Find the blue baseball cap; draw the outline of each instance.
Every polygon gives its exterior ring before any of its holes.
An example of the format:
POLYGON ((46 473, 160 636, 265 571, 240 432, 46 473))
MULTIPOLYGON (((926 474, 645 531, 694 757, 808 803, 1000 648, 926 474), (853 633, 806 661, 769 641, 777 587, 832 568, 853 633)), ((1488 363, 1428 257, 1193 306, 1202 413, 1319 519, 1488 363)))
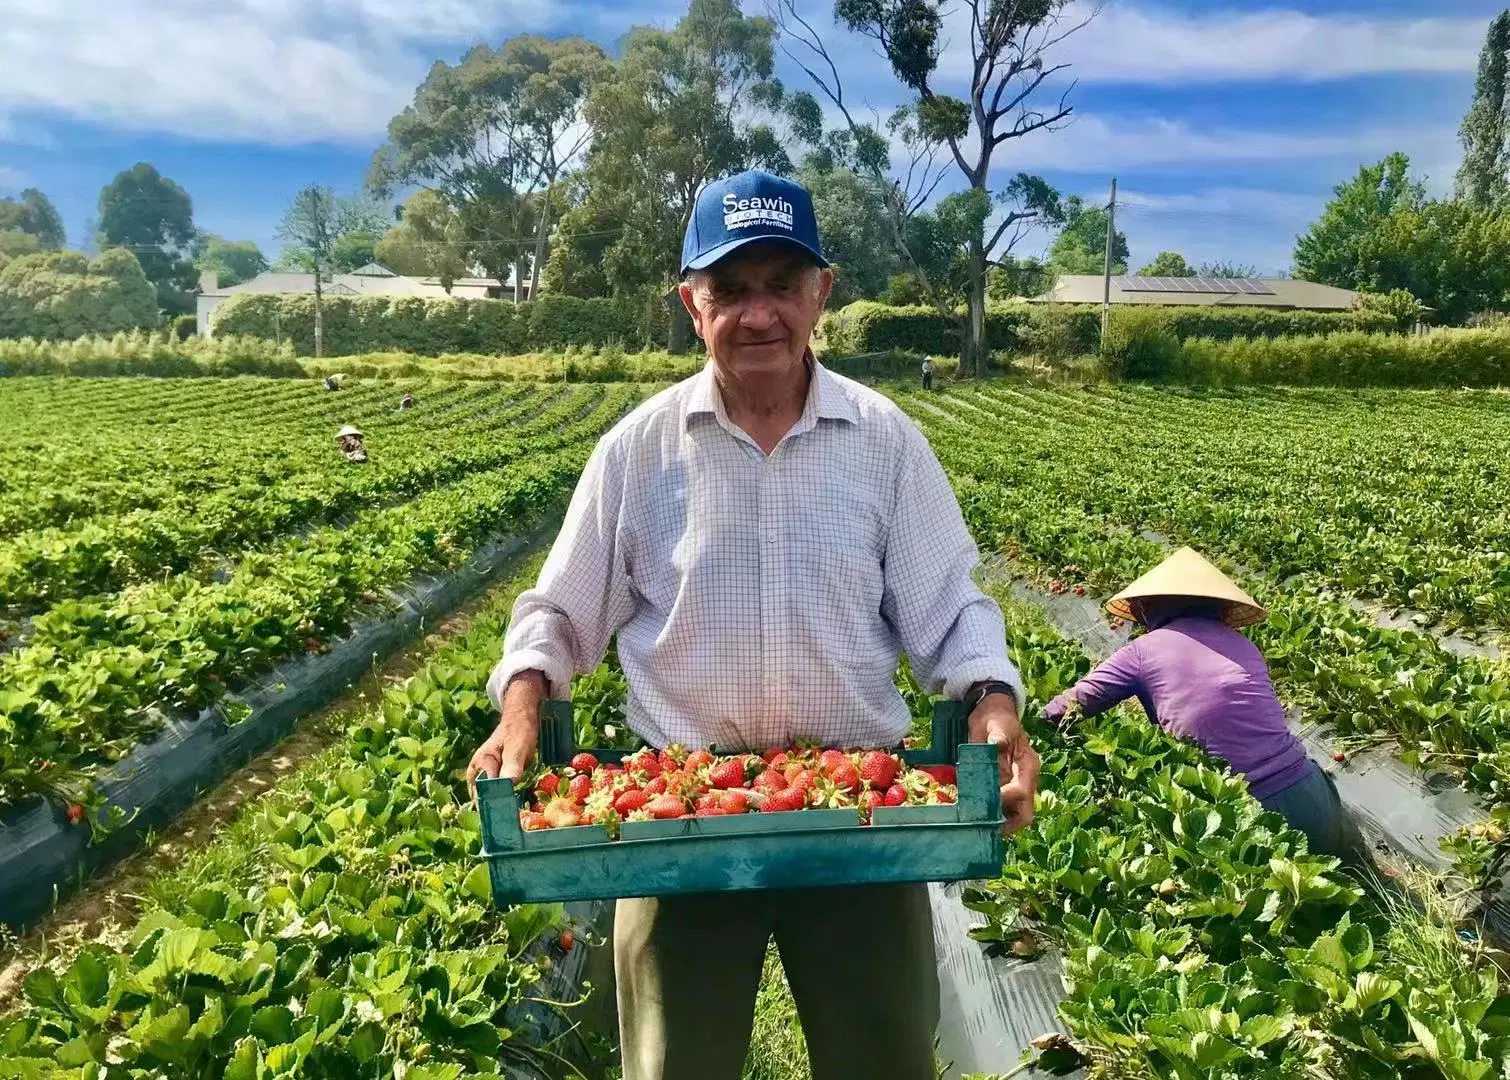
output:
POLYGON ((830 265, 823 256, 810 193, 794 181, 762 171, 750 170, 718 180, 706 186, 699 195, 684 237, 681 273, 709 267, 744 245, 759 240, 780 240, 803 248, 822 268, 830 265))

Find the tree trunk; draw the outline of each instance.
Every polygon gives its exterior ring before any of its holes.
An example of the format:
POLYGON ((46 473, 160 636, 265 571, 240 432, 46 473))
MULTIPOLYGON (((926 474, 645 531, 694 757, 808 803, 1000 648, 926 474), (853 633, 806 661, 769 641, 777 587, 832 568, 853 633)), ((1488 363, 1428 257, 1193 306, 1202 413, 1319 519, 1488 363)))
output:
POLYGON ((323 356, 323 322, 321 270, 320 259, 316 256, 314 270, 314 353, 317 360, 323 356))
POLYGON ((550 210, 549 185, 542 193, 542 206, 538 219, 536 242, 531 268, 531 281, 529 296, 532 301, 539 298, 541 279, 546 257, 546 240, 550 222, 550 210))
POLYGON ((986 277, 985 254, 980 240, 972 240, 970 254, 971 270, 967 317, 966 338, 961 356, 967 373, 980 377, 985 374, 987 344, 984 327, 986 292, 986 277))
POLYGON ((676 291, 672 292, 662 300, 666 306, 669 319, 668 334, 668 352, 674 355, 682 355, 689 351, 694 334, 693 324, 690 316, 676 291))

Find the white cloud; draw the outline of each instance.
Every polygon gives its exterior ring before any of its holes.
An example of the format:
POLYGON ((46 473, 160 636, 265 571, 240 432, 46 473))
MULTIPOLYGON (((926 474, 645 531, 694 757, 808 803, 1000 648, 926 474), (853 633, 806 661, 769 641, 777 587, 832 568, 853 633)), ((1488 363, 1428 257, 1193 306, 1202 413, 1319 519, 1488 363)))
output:
POLYGON ((411 99, 413 90, 437 55, 454 56, 476 40, 495 41, 515 32, 558 28, 570 13, 577 33, 610 28, 630 13, 618 8, 596 16, 567 12, 572 0, 506 0, 484 3, 467 0, 241 0, 0 0, 0 132, 26 118, 59 116, 131 130, 165 132, 209 140, 232 139, 287 145, 319 141, 368 143, 381 136, 388 120, 411 99))
POLYGON ((26 185, 27 177, 25 173, 20 170, 10 166, 0 165, 0 194, 18 191, 26 185))
MULTIPOLYGON (((1126 83, 1164 85, 1273 80, 1313 82, 1381 73, 1457 73, 1474 71, 1487 20, 1483 18, 1413 18, 1338 14, 1316 15, 1280 8, 1248 12, 1232 6, 1198 12, 1179 12, 1152 5, 1108 3, 1098 16, 1051 51, 1052 61, 1073 63, 1072 75, 1084 83, 1126 83)), ((968 26, 962 9, 951 22, 949 46, 943 62, 945 69, 963 77, 970 71, 968 26)), ((1063 18, 1065 30, 1090 13, 1092 4, 1080 2, 1063 18)))

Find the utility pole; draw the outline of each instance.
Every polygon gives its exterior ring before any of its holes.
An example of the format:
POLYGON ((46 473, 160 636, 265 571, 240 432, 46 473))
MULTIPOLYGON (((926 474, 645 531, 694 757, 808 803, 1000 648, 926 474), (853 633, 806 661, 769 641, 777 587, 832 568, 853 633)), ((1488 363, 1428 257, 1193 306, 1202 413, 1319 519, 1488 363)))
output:
POLYGON ((1100 339, 1103 352, 1109 317, 1113 246, 1115 231, 1115 218, 1117 187, 1117 181, 1114 177, 1111 184, 1105 256, 1103 304, 1101 323, 1100 339))

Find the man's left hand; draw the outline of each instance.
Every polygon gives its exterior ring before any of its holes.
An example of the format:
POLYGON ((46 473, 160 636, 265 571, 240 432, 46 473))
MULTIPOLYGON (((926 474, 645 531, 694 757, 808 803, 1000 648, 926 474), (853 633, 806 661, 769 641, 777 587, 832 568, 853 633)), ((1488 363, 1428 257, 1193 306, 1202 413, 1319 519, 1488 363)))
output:
POLYGON ((1031 825, 1034 815, 1034 801, 1040 769, 1040 758, 1031 745, 1021 723, 1015 701, 1007 694, 990 694, 981 700, 967 721, 970 742, 991 744, 997 747, 1001 798, 1005 817, 1004 832, 1010 834, 1031 825))

